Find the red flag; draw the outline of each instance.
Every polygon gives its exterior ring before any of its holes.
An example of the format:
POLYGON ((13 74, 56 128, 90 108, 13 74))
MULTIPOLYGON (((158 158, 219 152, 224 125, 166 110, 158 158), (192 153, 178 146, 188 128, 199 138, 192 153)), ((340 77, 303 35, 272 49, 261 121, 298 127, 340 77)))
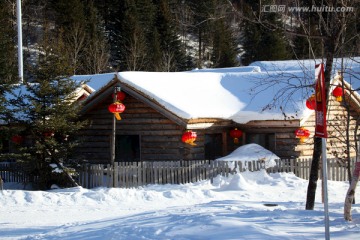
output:
POLYGON ((325 89, 324 68, 324 64, 322 63, 315 66, 315 94, 316 98, 315 119, 315 136, 323 138, 327 138, 326 112, 326 93, 325 89))

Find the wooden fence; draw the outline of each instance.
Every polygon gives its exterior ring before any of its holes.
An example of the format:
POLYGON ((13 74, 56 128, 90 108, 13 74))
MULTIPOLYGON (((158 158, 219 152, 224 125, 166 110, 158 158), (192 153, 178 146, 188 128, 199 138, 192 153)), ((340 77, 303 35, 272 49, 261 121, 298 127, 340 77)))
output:
POLYGON ((29 176, 24 169, 22 164, 14 162, 0 162, 0 176, 3 181, 6 182, 26 183, 33 182, 34 178, 29 176))
MULTIPOLYGON (((206 160, 192 160, 188 161, 166 161, 144 162, 123 162, 115 163, 114 167, 107 165, 85 165, 82 171, 80 171, 78 181, 80 185, 87 188, 91 188, 103 186, 106 187, 113 187, 128 188, 142 186, 149 184, 183 184, 208 179, 212 181, 217 175, 227 176, 234 173, 246 171, 258 171, 265 168, 263 161, 233 162, 206 160)), ((295 175, 304 179, 308 179, 310 173, 311 159, 284 159, 280 160, 276 160, 276 166, 266 170, 270 173, 283 172, 293 172, 295 175)), ((347 181, 347 170, 346 165, 340 163, 334 159, 328 159, 328 180, 341 181, 347 181)), ((355 159, 352 159, 352 166, 354 166, 355 159)), ((322 175, 320 170, 319 176, 322 175)))
MULTIPOLYGON (((143 162, 124 162, 116 163, 114 167, 109 165, 91 164, 84 165, 78 172, 77 181, 80 185, 86 188, 91 188, 103 186, 106 187, 115 187, 128 188, 142 186, 149 184, 183 184, 208 179, 212 181, 217 175, 227 176, 239 172, 248 171, 258 171, 265 168, 263 161, 231 162, 208 160, 193 160, 189 161, 165 161, 143 162)), ((283 172, 292 172, 297 176, 304 179, 308 179, 310 173, 311 159, 282 159, 276 161, 276 166, 266 170, 270 173, 283 172)), ((35 179, 28 176, 21 165, 17 163, 0 163, 0 177, 6 182, 15 182, 27 184, 35 179)), ((328 180, 341 181, 348 181, 347 164, 339 162, 335 159, 328 159, 328 180)), ((354 167, 355 159, 351 159, 351 166, 354 167)), ((320 169, 319 175, 320 177, 322 172, 320 169)))

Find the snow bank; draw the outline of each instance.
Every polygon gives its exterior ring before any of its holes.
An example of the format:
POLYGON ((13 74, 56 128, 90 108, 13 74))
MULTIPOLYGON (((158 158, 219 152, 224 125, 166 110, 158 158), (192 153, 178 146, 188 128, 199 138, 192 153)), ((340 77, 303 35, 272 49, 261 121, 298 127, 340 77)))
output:
POLYGON ((265 165, 265 169, 266 168, 274 167, 276 164, 275 160, 280 158, 276 155, 270 151, 257 144, 253 143, 249 144, 247 144, 239 147, 231 153, 229 155, 216 159, 218 161, 240 161, 245 163, 253 160, 257 161, 259 160, 264 161, 265 165))

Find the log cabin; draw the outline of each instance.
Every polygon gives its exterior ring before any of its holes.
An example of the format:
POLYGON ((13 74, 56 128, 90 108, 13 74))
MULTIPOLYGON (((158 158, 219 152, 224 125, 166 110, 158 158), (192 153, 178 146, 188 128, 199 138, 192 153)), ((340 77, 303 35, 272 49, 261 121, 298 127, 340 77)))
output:
MULTIPOLYGON (((82 143, 76 152, 92 163, 110 163, 114 151, 116 161, 144 161, 214 159, 227 155, 243 144, 256 143, 273 152, 281 158, 312 157, 315 118, 314 111, 306 108, 306 101, 314 91, 315 60, 302 60, 300 61, 286 61, 256 62, 246 67, 195 70, 187 72, 125 72, 80 76, 73 76, 79 81, 87 80, 88 89, 94 90, 84 101, 81 118, 88 121, 88 126, 81 131, 82 143), (126 110, 121 114, 121 120, 115 120, 114 115, 108 111, 108 106, 114 102, 114 88, 122 91, 127 96, 122 101, 126 110), (195 144, 189 144, 182 141, 182 135, 188 131, 196 132, 195 144), (310 137, 300 139, 295 135, 295 131, 301 127, 308 128, 310 137), (231 131, 236 128, 242 132, 237 143, 231 131)), ((354 156, 357 138, 358 119, 360 115, 360 96, 353 86, 357 84, 360 65, 359 58, 345 60, 345 65, 340 69, 340 58, 334 61, 332 80, 328 98, 328 141, 327 151, 328 157, 345 158, 348 151, 354 156), (338 85, 344 88, 343 100, 339 103, 331 92, 338 85), (348 141, 350 148, 346 148, 348 141)))

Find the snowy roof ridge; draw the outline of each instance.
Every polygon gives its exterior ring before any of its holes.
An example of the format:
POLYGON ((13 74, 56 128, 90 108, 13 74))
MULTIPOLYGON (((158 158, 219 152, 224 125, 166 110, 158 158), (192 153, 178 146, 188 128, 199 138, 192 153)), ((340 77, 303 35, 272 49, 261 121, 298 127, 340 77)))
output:
MULTIPOLYGON (((249 66, 214 69, 199 69, 183 72, 148 72, 132 71, 75 77, 79 79, 89 79, 88 85, 97 90, 90 97, 96 96, 102 88, 107 88, 115 76, 120 85, 124 84, 140 92, 145 96, 180 118, 189 120, 203 118, 232 120, 239 123, 245 123, 256 120, 271 120, 302 119, 310 113, 305 106, 305 101, 311 94, 312 90, 308 88, 314 81, 315 60, 288 60, 286 61, 265 61, 255 62, 249 66)), ((352 60, 345 59, 347 66, 351 65, 351 70, 356 72, 360 65, 360 57, 352 60)), ((339 66, 340 62, 336 59, 333 66, 339 66)), ((334 74, 339 68, 334 68, 334 74)))

